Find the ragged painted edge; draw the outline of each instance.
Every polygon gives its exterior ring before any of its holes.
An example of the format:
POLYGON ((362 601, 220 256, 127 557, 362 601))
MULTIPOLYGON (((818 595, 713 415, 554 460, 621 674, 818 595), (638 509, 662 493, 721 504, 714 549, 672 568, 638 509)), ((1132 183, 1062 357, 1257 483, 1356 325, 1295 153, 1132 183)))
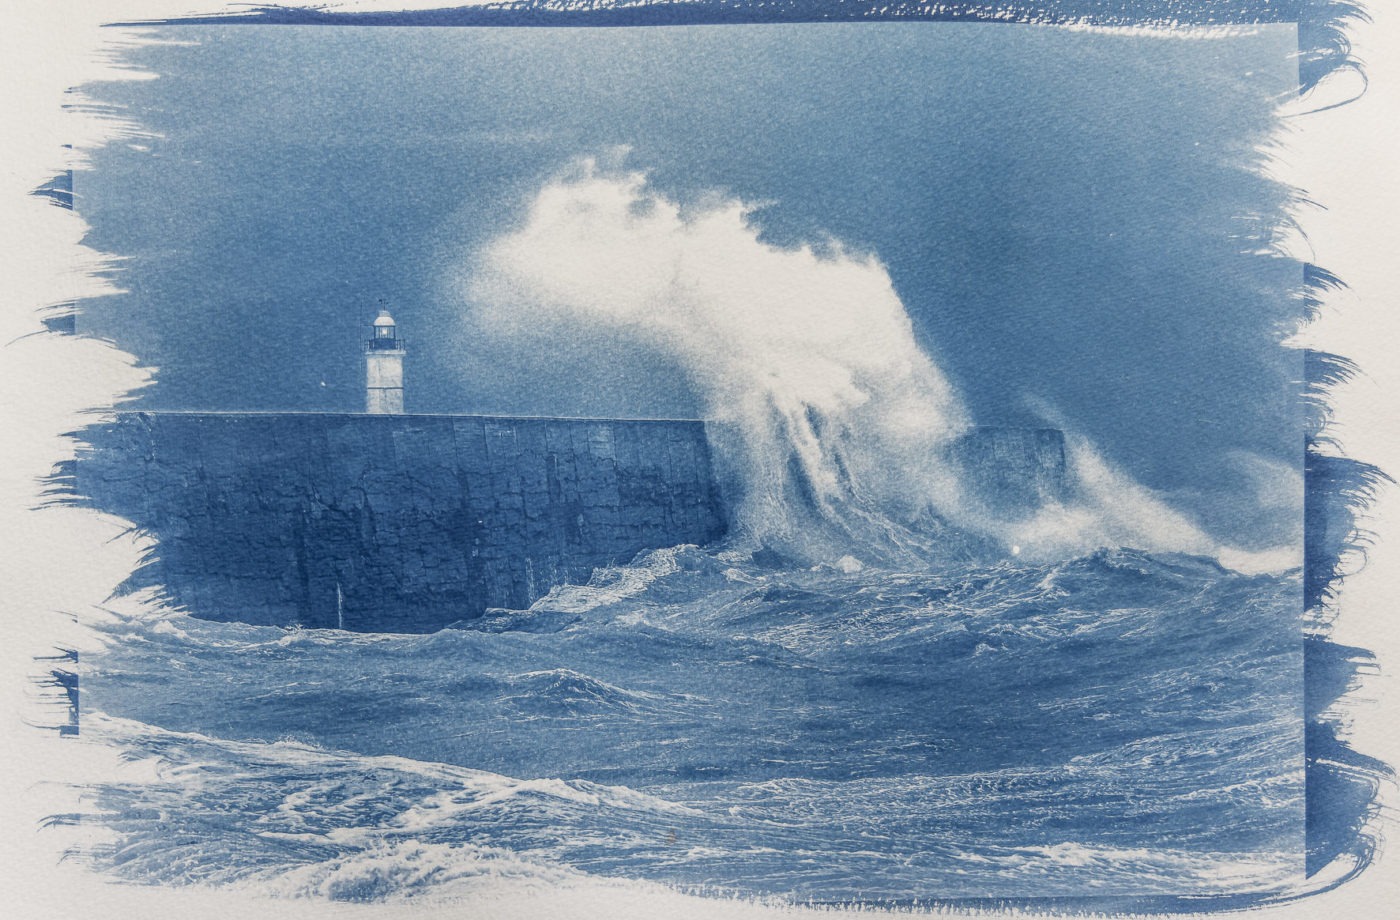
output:
MULTIPOLYGON (((1333 642, 1329 637, 1337 592, 1345 576, 1363 560, 1372 536, 1359 524, 1383 484, 1395 481, 1376 466, 1345 457, 1327 433, 1331 415, 1328 392, 1354 375, 1357 367, 1344 357, 1310 350, 1304 352, 1305 404, 1310 417, 1305 448, 1304 600, 1310 623, 1303 638, 1306 769, 1306 886, 1287 892, 1195 897, 982 898, 879 902, 880 907, 1048 911, 1065 915, 1160 914, 1238 910, 1287 903, 1328 891, 1356 877, 1372 863, 1380 846, 1374 827, 1382 786, 1397 776, 1390 766, 1352 749, 1336 707, 1378 664, 1370 651, 1333 642)), ((1345 0, 1055 0, 1000 3, 851 0, 512 0, 470 7, 348 13, 321 6, 248 6, 246 10, 111 25, 578 26, 582 27, 883 21, 927 21, 1163 28, 1241 26, 1292 22, 1298 26, 1300 95, 1307 96, 1333 75, 1348 72, 1366 78, 1346 33, 1353 23, 1370 21, 1361 5, 1345 0)), ((60 649, 35 661, 44 667, 34 680, 59 717, 41 727, 67 737, 79 733, 79 701, 75 651, 60 649)), ((1345 286, 1341 278, 1315 265, 1304 264, 1303 318, 1316 318, 1328 294, 1345 286)), ((71 209, 71 173, 61 174, 32 193, 71 209)), ((52 306, 44 320, 50 334, 73 333, 74 303, 52 306)), ((65 472, 58 467, 47 486, 50 497, 70 492, 65 472)), ((51 818, 60 825, 71 815, 51 818)))
MULTIPOLYGON (((1328 77, 1346 71, 1361 78, 1364 93, 1365 73, 1353 53, 1347 30, 1353 23, 1370 21, 1363 7, 1352 0, 1038 0, 981 0, 831 0, 501 0, 474 5, 413 10, 337 11, 333 5, 248 5, 241 10, 113 24, 120 25, 225 24, 405 26, 504 26, 605 27, 888 21, 966 22, 1148 28, 1217 27, 1294 23, 1298 26, 1300 95, 1308 95, 1328 77)), ((1333 108, 1352 99, 1321 105, 1320 109, 1333 108)))
POLYGON ((79 735, 80 719, 80 707, 79 678, 77 671, 79 655, 75 649, 55 649, 53 654, 40 656, 35 661, 45 668, 44 672, 35 678, 41 692, 38 709, 41 721, 32 723, 37 727, 56 732, 62 737, 79 735))
MULTIPOLYGON (((1338 704, 1378 667, 1375 657, 1365 649, 1340 645, 1328 637, 1338 612, 1334 604, 1344 577, 1362 564, 1373 536, 1360 523, 1380 488, 1393 479, 1376 466, 1343 456, 1328 434, 1331 421, 1329 392, 1349 380, 1358 371, 1354 362, 1337 355, 1311 350, 1304 353, 1305 402, 1309 415, 1304 471, 1304 601, 1309 620, 1304 639, 1306 877, 1319 881, 1305 895, 1335 888, 1364 871, 1376 857, 1379 843, 1375 830, 1382 784, 1396 778, 1391 767, 1351 748, 1338 704)), ((1304 308, 1308 319, 1317 315, 1327 294, 1346 286, 1336 275, 1313 265, 1305 265, 1304 308)))

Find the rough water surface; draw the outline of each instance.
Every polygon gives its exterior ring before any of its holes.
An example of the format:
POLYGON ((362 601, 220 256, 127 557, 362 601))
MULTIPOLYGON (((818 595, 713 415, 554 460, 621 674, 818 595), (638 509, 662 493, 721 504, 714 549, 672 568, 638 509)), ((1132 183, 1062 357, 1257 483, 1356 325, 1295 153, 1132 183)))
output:
POLYGON ((578 874, 658 881, 693 891, 782 896, 801 901, 1233 893, 1276 889, 1299 879, 1303 856, 1303 744, 1299 575, 1234 574, 1203 557, 1108 550, 1054 565, 1007 562, 903 572, 864 566, 850 558, 814 568, 732 550, 676 547, 595 574, 589 585, 560 587, 527 610, 501 610, 431 635, 374 635, 209 622, 178 613, 120 616, 101 628, 106 650, 87 659, 83 734, 150 763, 152 780, 93 788, 96 821, 116 833, 92 858, 118 877, 155 884, 255 882, 265 890, 355 900, 426 896, 514 876, 544 880, 578 874))

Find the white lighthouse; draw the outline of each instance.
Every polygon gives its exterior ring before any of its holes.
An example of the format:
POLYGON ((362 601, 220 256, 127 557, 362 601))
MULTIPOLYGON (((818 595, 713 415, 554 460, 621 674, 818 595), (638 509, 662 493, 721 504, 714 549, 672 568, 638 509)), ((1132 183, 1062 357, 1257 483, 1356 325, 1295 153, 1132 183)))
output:
POLYGON ((387 310, 381 310, 372 325, 372 334, 366 346, 366 412, 370 414, 404 414, 403 361, 406 352, 397 337, 395 322, 387 310))

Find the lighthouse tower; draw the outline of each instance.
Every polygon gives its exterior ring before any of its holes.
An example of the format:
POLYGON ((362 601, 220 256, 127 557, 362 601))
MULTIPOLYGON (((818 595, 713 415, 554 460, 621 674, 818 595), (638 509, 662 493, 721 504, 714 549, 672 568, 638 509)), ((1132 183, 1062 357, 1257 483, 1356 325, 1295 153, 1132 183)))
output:
POLYGON ((397 337, 395 322, 387 310, 381 310, 372 325, 372 334, 366 346, 366 412, 370 414, 404 414, 403 386, 403 360, 406 352, 397 337))

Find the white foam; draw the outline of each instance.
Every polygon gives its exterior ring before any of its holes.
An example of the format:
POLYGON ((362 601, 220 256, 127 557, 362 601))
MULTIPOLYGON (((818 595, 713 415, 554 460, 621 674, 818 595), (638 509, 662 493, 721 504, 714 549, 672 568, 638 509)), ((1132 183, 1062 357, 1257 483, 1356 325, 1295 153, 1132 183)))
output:
POLYGON ((872 533, 890 510, 924 505, 928 489, 939 484, 928 458, 967 425, 967 417, 946 378, 916 343, 912 325, 884 267, 873 255, 853 253, 834 240, 786 249, 761 240, 748 203, 718 196, 701 205, 686 208, 653 189, 642 172, 605 169, 589 158, 545 185, 530 204, 523 226, 488 243, 473 264, 469 294, 484 326, 504 335, 570 335, 572 330, 604 328, 645 348, 664 350, 679 361, 700 392, 718 461, 736 490, 736 522, 743 537, 801 553, 819 544, 818 558, 838 558, 850 536, 898 543, 898 535, 872 533), (920 490, 909 490, 909 472, 920 472, 920 490))
POLYGON ((1157 553, 1181 552, 1214 557, 1225 566, 1246 573, 1281 572, 1301 565, 1301 546, 1283 546, 1253 553, 1219 542, 1186 514, 1172 507, 1166 498, 1143 486, 1124 471, 1111 465, 1086 438, 1070 434, 1066 444, 1069 475, 1076 494, 1073 503, 1051 503, 1027 520, 1002 525, 1004 538, 1019 546, 1026 559, 1051 560, 1085 553, 1100 548, 1131 547, 1157 553))
POLYGON ((692 547, 678 546, 655 550, 628 565, 603 567, 595 570, 587 585, 561 585, 554 588, 530 607, 533 612, 543 610, 571 613, 584 613, 628 599, 642 593, 657 580, 680 570, 676 555, 692 547))
MULTIPOLYGON (((752 203, 717 194, 700 204, 683 206, 652 187, 644 173, 581 159, 537 191, 519 227, 487 243, 473 258, 466 289, 478 325, 499 335, 569 337, 601 328, 639 348, 665 351, 680 363, 702 397, 715 461, 731 493, 736 538, 848 571, 856 549, 865 560, 900 564, 923 561, 947 551, 938 533, 923 529, 931 516, 1001 544, 1007 553, 1042 562, 1117 547, 1211 555, 1245 571, 1279 571, 1299 564, 1296 546, 1251 553, 1222 544, 1169 502, 1108 463, 1086 439, 1070 436, 1068 461, 1074 500, 1048 505, 1028 520, 1004 520, 969 499, 954 470, 940 460, 941 448, 969 427, 969 419, 947 378, 917 343, 909 317, 879 259, 830 239, 786 248, 761 240, 752 203)), ((563 590, 548 600, 557 609, 587 609, 637 592, 668 562, 659 556, 634 574, 611 573, 611 590, 563 590)), ((1282 483, 1271 466, 1246 464, 1261 501, 1279 503, 1296 491, 1296 471, 1282 483)))
MULTIPOLYGON (((1006 520, 978 505, 940 457, 942 447, 970 424, 953 387, 914 339, 913 326, 880 260, 833 240, 785 249, 760 239, 750 203, 716 194, 697 206, 682 206, 648 185, 647 175, 587 158, 539 188, 518 228, 484 245, 470 267, 468 297, 478 323, 502 336, 567 336, 598 327, 676 358, 699 390, 718 467, 731 491, 737 540, 850 571, 856 549, 866 561, 901 564, 924 562, 946 551, 937 532, 923 531, 930 517, 999 543, 1008 554, 1039 563, 1119 546, 1217 557, 1241 571, 1282 571, 1300 564, 1296 545, 1254 552, 1223 545, 1180 510, 1112 465, 1085 438, 1070 436, 1068 462, 1074 500, 1049 504, 1028 520, 1006 520)), ((670 557, 655 556, 642 566, 608 571, 602 583, 554 592, 542 605, 579 612, 632 595, 669 570, 670 557)), ((1259 501, 1287 501, 1294 479, 1288 487, 1260 488, 1259 501)), ((1245 468, 1258 481, 1272 471, 1256 463, 1245 468)))

